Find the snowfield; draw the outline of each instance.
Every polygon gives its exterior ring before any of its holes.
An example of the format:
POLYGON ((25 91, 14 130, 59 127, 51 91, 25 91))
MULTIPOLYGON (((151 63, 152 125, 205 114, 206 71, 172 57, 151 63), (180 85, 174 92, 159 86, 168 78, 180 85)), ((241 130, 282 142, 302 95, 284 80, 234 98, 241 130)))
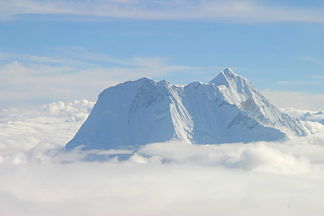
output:
POLYGON ((8 109, 0 111, 0 203, 1 215, 19 216, 23 215, 38 216, 76 215, 88 216, 114 215, 118 216, 141 215, 170 216, 221 215, 233 216, 274 215, 296 216, 321 215, 324 211, 323 199, 324 189, 324 128, 321 123, 309 121, 303 123, 313 134, 301 137, 291 137, 287 140, 276 142, 253 142, 248 144, 240 143, 213 145, 196 145, 180 142, 154 143, 140 147, 136 152, 123 150, 92 150, 88 152, 75 150, 68 152, 61 150, 85 120, 94 103, 84 100, 67 103, 59 102, 28 109, 8 109), (104 161, 85 161, 86 154, 109 155, 109 159, 104 161))

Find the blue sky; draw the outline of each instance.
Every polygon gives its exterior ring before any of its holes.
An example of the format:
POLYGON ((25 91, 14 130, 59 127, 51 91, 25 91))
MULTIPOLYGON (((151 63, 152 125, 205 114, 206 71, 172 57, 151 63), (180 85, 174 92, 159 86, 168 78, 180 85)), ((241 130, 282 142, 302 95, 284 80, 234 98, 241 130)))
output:
POLYGON ((202 81, 210 81, 223 67, 231 67, 254 82, 257 87, 274 100, 284 96, 288 97, 289 101, 288 105, 294 105, 301 97, 308 98, 312 97, 317 103, 300 108, 324 108, 324 1, 318 1, 282 1, 218 0, 191 1, 173 0, 160 1, 128 0, 56 1, 14 0, 10 3, 0 2, 0 73, 2 78, 0 82, 0 95, 1 107, 38 104, 56 100, 89 99, 94 100, 99 92, 104 88, 126 80, 147 76, 157 79, 165 79, 182 84, 197 80, 202 81))

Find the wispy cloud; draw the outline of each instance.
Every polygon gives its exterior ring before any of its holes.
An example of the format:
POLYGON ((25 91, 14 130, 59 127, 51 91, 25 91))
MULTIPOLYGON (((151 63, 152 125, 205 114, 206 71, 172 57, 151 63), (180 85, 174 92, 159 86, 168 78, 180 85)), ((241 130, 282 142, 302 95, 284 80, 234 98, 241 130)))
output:
POLYGON ((310 81, 304 80, 282 80, 277 82, 278 85, 287 86, 304 85, 316 85, 323 84, 322 82, 315 80, 308 80, 310 81))
POLYGON ((324 80, 324 76, 319 75, 315 75, 311 77, 314 79, 317 79, 324 80))
POLYGON ((138 0, 106 0, 84 1, 70 1, 64 0, 54 1, 44 0, 46 1, 34 0, 14 0, 12 1, 2 1, 0 4, 0 12, 3 18, 13 17, 17 15, 28 14, 53 14, 86 16, 93 17, 123 18, 130 19, 170 20, 182 20, 199 19, 210 20, 249 21, 286 21, 309 22, 324 22, 323 9, 313 9, 297 8, 279 5, 273 6, 263 4, 250 0, 230 0, 226 1, 220 0, 207 0, 203 1, 193 0, 188 1, 178 0, 170 0, 164 1, 158 0, 154 1, 138 0))
POLYGON ((307 56, 301 56, 303 57, 299 57, 299 59, 305 61, 316 64, 323 66, 324 66, 324 60, 313 57, 307 56))
POLYGON ((0 72, 1 78, 0 83, 3 89, 0 93, 1 106, 6 106, 17 103, 25 103, 29 101, 44 100, 69 100, 86 98, 94 100, 103 89, 120 82, 145 77, 160 78, 172 73, 189 73, 194 71, 203 70, 203 68, 172 64, 165 58, 161 57, 136 57, 125 59, 120 59, 96 53, 92 53, 82 49, 69 49, 69 51, 59 53, 60 57, 46 56, 41 56, 30 54, 24 54, 0 52, 0 72))
POLYGON ((301 109, 318 110, 323 110, 324 106, 324 94, 317 94, 305 92, 291 91, 283 91, 266 89, 261 92, 272 102, 272 103, 278 107, 296 107, 301 109))
MULTIPOLYGON (((323 85, 323 82, 324 76, 320 75, 310 75, 308 79, 300 80, 281 80, 276 83, 277 84, 283 86, 304 86, 319 85, 323 85)), ((324 61, 320 59, 314 57, 306 56, 302 56, 297 59, 314 64, 321 66, 324 66, 324 61)))

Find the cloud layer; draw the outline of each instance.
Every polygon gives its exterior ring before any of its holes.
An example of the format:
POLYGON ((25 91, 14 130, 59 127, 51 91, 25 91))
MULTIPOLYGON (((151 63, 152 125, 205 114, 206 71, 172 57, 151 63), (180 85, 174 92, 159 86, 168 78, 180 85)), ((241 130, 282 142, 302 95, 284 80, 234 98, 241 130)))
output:
POLYGON ((19 164, 26 163, 30 161, 41 161, 49 159, 46 154, 47 150, 59 148, 67 142, 76 132, 89 113, 94 103, 86 100, 80 100, 67 103, 61 102, 52 103, 47 105, 34 107, 27 109, 19 109, 13 108, 0 110, 0 162, 6 164, 19 164))
MULTIPOLYGON (((320 215, 324 210, 321 199, 324 191, 324 129, 321 124, 314 122, 307 123, 309 127, 317 128, 317 132, 311 136, 287 140, 280 143, 268 143, 264 142, 247 144, 205 145, 192 145, 180 143, 156 143, 145 146, 125 160, 115 158, 102 162, 86 162, 77 159, 83 156, 76 152, 68 153, 61 152, 61 148, 72 136, 85 119, 94 103, 84 100, 67 103, 59 102, 32 108, 28 110, 10 109, 0 110, 0 176, 0 208, 3 215, 25 215, 79 215, 83 216, 116 215, 172 215, 176 216, 187 215, 275 215, 320 215)), ((130 153, 122 152, 106 151, 101 154, 130 153)))

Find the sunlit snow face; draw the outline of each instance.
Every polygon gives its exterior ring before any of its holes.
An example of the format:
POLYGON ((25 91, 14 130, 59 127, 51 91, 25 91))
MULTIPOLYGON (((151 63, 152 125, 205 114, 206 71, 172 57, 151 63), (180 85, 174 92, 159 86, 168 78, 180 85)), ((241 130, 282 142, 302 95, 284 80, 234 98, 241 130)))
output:
POLYGON ((0 203, 1 215, 95 215, 247 215, 320 215, 324 210, 323 204, 324 184, 324 129, 320 123, 312 122, 307 123, 315 134, 307 137, 297 138, 278 143, 262 143, 214 145, 192 145, 181 143, 157 143, 144 146, 135 153, 127 151, 103 151, 94 153, 105 155, 117 154, 130 155, 127 160, 119 160, 115 156, 104 162, 88 162, 81 160, 86 155, 77 151, 65 153, 60 150, 73 135, 88 115, 93 103, 86 101, 77 101, 70 103, 61 102, 26 110, 9 109, 0 111, 0 203))

